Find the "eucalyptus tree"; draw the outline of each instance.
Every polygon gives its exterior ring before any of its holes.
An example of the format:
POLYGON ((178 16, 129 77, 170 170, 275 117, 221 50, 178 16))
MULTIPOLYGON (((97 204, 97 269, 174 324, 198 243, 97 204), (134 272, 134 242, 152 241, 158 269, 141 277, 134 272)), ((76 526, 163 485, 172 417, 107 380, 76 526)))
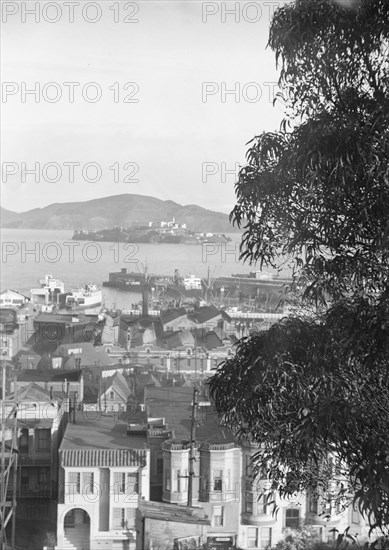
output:
POLYGON ((280 70, 280 94, 285 104, 285 116, 279 132, 258 134, 250 143, 246 165, 241 169, 236 187, 237 202, 231 214, 232 221, 244 230, 241 246, 241 258, 277 269, 285 256, 291 264, 300 307, 291 315, 268 330, 240 340, 235 355, 220 366, 211 379, 210 386, 218 411, 237 434, 260 445, 262 451, 256 455, 256 467, 272 479, 272 487, 285 496, 307 489, 322 490, 328 487, 330 472, 323 465, 330 454, 337 456, 345 468, 347 483, 337 486, 338 494, 354 494, 361 511, 368 517, 371 527, 385 528, 389 523, 389 126, 389 0, 364 0, 354 3, 325 0, 298 0, 277 9, 271 23, 269 41, 280 70))

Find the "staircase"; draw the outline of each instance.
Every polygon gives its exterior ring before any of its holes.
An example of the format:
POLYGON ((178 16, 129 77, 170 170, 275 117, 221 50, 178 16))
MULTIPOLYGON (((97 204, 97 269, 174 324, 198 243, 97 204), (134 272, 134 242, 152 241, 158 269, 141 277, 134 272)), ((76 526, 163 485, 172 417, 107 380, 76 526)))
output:
POLYGON ((90 550, 90 529, 89 525, 81 524, 76 527, 72 528, 65 528, 65 533, 63 545, 61 550, 90 550))

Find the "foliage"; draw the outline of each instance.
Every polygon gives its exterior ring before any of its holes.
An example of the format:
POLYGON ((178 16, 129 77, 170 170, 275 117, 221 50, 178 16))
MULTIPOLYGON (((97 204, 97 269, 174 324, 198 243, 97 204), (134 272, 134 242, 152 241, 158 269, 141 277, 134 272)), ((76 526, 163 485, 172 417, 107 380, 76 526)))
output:
POLYGON ((330 543, 324 543, 319 541, 317 533, 313 532, 308 526, 304 526, 300 529, 296 530, 287 529, 285 533, 285 537, 274 546, 274 550, 334 550, 334 545, 330 543))
POLYGON ((321 492, 330 490, 332 473, 327 457, 334 456, 344 468, 336 487, 336 494, 345 497, 353 493, 360 509, 367 516, 371 526, 383 529, 389 525, 389 119, 389 0, 363 0, 352 11, 329 0, 299 0, 276 11, 271 25, 269 43, 281 68, 280 83, 287 114, 279 132, 262 134, 252 140, 247 156, 247 165, 241 169, 236 187, 237 203, 231 214, 232 221, 244 229, 241 248, 241 258, 265 266, 280 267, 281 257, 286 258, 293 270, 296 309, 293 314, 267 331, 239 341, 236 355, 222 364, 211 379, 211 391, 219 412, 239 436, 261 447, 256 459, 256 468, 272 480, 272 488, 285 497, 305 489, 321 492))

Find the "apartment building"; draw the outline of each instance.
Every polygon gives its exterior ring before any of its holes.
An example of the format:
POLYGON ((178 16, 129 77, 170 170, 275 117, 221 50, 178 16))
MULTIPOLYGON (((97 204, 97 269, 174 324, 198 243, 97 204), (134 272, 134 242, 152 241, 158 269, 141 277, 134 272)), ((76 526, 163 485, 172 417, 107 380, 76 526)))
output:
POLYGON ((264 495, 269 482, 261 479, 253 479, 251 461, 259 447, 237 441, 229 430, 221 424, 204 386, 195 396, 193 387, 145 386, 144 402, 131 410, 112 416, 96 411, 79 412, 69 423, 59 451, 59 496, 56 550, 73 550, 173 548, 186 548, 186 544, 206 545, 216 550, 255 549, 265 550, 285 537, 289 529, 296 529, 307 523, 322 541, 330 540, 349 526, 349 534, 368 536, 366 525, 354 507, 344 510, 326 498, 318 499, 313 495, 301 494, 289 501, 271 497, 279 509, 275 515, 273 505, 264 495), (190 475, 192 479, 192 499, 188 498, 190 475), (190 465, 191 451, 193 470, 190 465))
MULTIPOLYGON (((58 469, 58 450, 68 419, 68 400, 54 397, 50 393, 34 383, 31 383, 25 387, 18 390, 16 395, 17 411, 18 468, 16 481, 17 511, 17 520, 24 520, 45 519, 55 521, 56 510, 55 501, 57 497, 58 469)), ((14 486, 9 486, 11 492, 14 486)))
POLYGON ((117 416, 104 415, 96 411, 85 411, 76 415, 68 425, 59 452, 60 473, 59 478, 59 494, 56 550, 76 549, 85 550, 110 549, 132 550, 136 543, 136 511, 141 499, 149 499, 150 476, 149 471, 150 458, 145 435, 129 431, 126 423, 118 421, 117 416))
POLYGON ((311 532, 316 534, 319 540, 326 541, 336 540, 338 534, 349 528, 349 534, 368 538, 368 526, 356 508, 350 504, 344 511, 341 505, 329 499, 328 495, 324 495, 320 498, 317 494, 301 493, 288 500, 279 498, 277 494, 269 494, 270 482, 264 479, 253 478, 252 471, 252 457, 259 452, 258 446, 243 444, 241 448, 242 456, 242 493, 241 498, 242 504, 239 542, 240 548, 258 548, 263 549, 274 545, 285 537, 287 531, 307 526, 311 532), (276 508, 278 513, 274 513, 276 508))
MULTIPOLYGON (((209 523, 203 542, 218 548, 235 548, 239 535, 241 501, 240 494, 241 470, 241 448, 235 443, 232 433, 220 425, 216 414, 205 392, 198 397, 198 407, 196 421, 196 443, 193 450, 193 506, 202 508, 209 523)), ((188 502, 190 437, 193 396, 193 387, 145 387, 145 409, 149 422, 153 421, 154 429, 148 433, 148 440, 151 452, 151 479, 153 483, 153 494, 158 494, 158 485, 161 502, 186 506, 188 502), (156 433, 157 424, 161 432, 156 433)))
MULTIPOLYGON (((203 387, 196 399, 197 403, 193 472, 193 505, 202 508, 210 523, 204 540, 211 548, 224 549, 240 548, 245 549, 253 548, 264 549, 274 545, 285 537, 288 529, 295 529, 308 524, 322 541, 332 540, 348 527, 351 535, 368 536, 368 528, 356 508, 351 505, 343 511, 340 505, 330 501, 325 494, 322 498, 307 494, 300 494, 290 500, 281 499, 276 495, 266 498, 269 480, 253 479, 251 461, 258 448, 236 441, 228 429, 220 425, 217 415, 203 387), (274 503, 279 511, 274 514, 274 503)), ((159 447, 153 432, 148 437, 151 453, 151 479, 153 483, 153 494, 158 494, 156 487, 161 484, 160 498, 164 502, 186 506, 188 494, 190 431, 192 411, 193 391, 192 387, 168 388, 147 387, 145 391, 145 410, 149 420, 160 424, 159 447)))

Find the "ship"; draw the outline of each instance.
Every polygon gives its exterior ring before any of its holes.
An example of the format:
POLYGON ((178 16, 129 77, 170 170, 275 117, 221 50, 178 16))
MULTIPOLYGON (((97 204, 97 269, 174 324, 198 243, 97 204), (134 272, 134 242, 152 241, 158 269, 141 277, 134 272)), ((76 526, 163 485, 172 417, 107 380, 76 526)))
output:
POLYGON ((72 289, 71 292, 66 295, 66 299, 65 304, 68 309, 90 308, 100 306, 102 303, 102 293, 95 284, 87 284, 84 288, 72 289))

